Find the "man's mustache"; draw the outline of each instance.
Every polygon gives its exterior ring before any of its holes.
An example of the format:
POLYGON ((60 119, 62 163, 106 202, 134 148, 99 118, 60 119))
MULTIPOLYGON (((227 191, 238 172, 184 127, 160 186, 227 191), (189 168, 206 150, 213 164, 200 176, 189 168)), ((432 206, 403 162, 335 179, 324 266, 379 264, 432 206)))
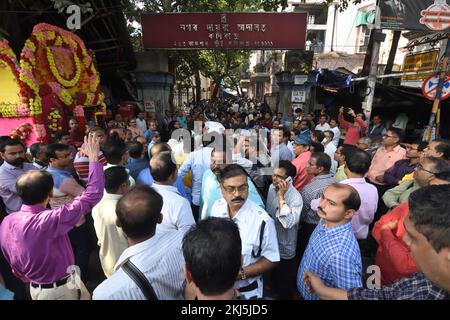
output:
POLYGON ((241 197, 237 197, 231 200, 234 201, 243 201, 246 200, 241 197))
POLYGON ((326 215, 326 213, 321 206, 318 206, 318 211, 320 211, 324 214, 326 215))

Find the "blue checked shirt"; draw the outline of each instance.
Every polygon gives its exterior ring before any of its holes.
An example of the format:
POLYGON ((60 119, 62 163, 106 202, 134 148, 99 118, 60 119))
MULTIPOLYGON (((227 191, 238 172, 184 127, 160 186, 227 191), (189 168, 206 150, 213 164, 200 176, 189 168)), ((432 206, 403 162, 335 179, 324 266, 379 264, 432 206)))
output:
POLYGON ((351 300, 450 300, 450 294, 444 290, 438 287, 424 276, 422 273, 415 273, 407 277, 402 278, 394 283, 379 290, 375 290, 360 288, 355 288, 348 291, 348 299, 351 300))
POLYGON ((327 287, 338 288, 346 290, 357 287, 362 287, 362 269, 360 252, 358 244, 353 232, 351 222, 336 227, 326 228, 323 220, 321 220, 312 234, 300 265, 297 276, 297 288, 305 300, 318 300, 318 296, 313 293, 309 293, 303 281, 303 276, 306 271, 310 271, 318 275, 327 287))

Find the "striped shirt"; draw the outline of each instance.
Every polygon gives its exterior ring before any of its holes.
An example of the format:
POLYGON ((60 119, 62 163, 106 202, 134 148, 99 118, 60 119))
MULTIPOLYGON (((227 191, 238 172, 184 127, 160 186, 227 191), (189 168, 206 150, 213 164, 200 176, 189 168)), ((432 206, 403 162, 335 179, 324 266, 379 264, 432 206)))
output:
POLYGON ((280 258, 287 260, 295 257, 298 231, 298 225, 303 204, 302 198, 299 192, 291 184, 284 197, 286 202, 280 209, 279 206, 279 200, 277 192, 273 184, 269 187, 267 202, 267 211, 274 220, 277 233, 278 245, 279 243, 280 258))
POLYGON ((316 212, 311 208, 311 204, 312 200, 319 198, 322 196, 324 190, 330 185, 338 181, 330 174, 326 174, 324 175, 320 175, 313 178, 310 183, 305 186, 301 192, 301 195, 303 199, 303 207, 301 215, 301 220, 309 224, 318 224, 320 219, 316 212))
MULTIPOLYGON (((89 160, 87 156, 83 153, 80 150, 76 155, 74 161, 74 167, 76 172, 78 176, 81 181, 87 182, 88 178, 89 170, 89 160)), ((100 152, 98 158, 98 162, 104 166, 108 163, 107 162, 106 158, 100 150, 100 152)))
POLYGON ((351 300, 450 300, 450 294, 446 291, 438 287, 432 282, 426 278, 424 274, 420 273, 415 273, 407 277, 402 278, 390 286, 386 286, 379 290, 373 290, 361 288, 355 288, 348 291, 348 299, 351 300))
POLYGON ((166 230, 163 232, 158 232, 151 238, 128 248, 122 253, 115 266, 115 271, 112 276, 101 283, 93 292, 93 300, 145 300, 145 296, 135 282, 125 273, 121 267, 123 263, 129 260, 144 274, 152 286, 159 300, 183 300, 184 282, 183 270, 184 260, 182 252, 182 240, 184 233, 177 230, 166 230))
POLYGON ((297 276, 297 287, 305 300, 318 300, 316 293, 309 293, 302 278, 306 270, 317 274, 322 280, 327 287, 338 288, 346 290, 357 287, 362 287, 362 265, 359 247, 356 239, 353 233, 351 221, 345 224, 335 227, 327 228, 322 219, 312 234, 300 265, 297 276))

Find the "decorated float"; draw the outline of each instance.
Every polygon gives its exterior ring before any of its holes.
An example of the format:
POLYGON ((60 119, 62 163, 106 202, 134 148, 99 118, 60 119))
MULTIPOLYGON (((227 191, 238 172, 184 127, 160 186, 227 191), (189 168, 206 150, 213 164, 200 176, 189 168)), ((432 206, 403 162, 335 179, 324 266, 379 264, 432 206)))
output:
POLYGON ((93 60, 81 39, 72 33, 57 27, 46 24, 40 24, 35 26, 30 38, 25 42, 19 61, 9 46, 7 40, 0 40, 0 135, 7 135, 24 140, 28 145, 37 141, 49 142, 59 130, 68 130, 68 122, 71 117, 77 118, 82 129, 85 125, 87 120, 97 121, 97 117, 105 115, 106 109, 104 102, 104 97, 100 90, 100 79, 93 60))

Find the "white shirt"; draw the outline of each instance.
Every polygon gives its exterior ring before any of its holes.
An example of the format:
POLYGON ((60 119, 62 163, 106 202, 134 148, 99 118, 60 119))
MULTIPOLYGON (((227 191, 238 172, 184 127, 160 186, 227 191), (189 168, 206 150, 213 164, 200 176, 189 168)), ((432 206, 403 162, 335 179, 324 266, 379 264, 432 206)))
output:
POLYGON ((340 130, 338 126, 337 126, 333 128, 330 128, 331 131, 333 131, 334 135, 332 142, 336 147, 339 145, 340 136, 341 134, 340 130))
POLYGON ((129 259, 146 277, 152 286, 159 300, 183 300, 184 278, 183 273, 184 259, 181 246, 184 234, 180 231, 174 230, 168 230, 164 232, 158 232, 150 239, 127 248, 120 257, 114 269, 115 271, 113 275, 101 283, 93 292, 93 300, 145 300, 145 296, 135 282, 125 273, 121 267, 122 264, 129 259))
POLYGON ((197 206, 201 205, 200 204, 200 200, 201 184, 203 175, 206 170, 210 168, 211 160, 211 153, 214 148, 208 147, 202 147, 195 151, 190 153, 178 171, 178 176, 183 178, 188 172, 192 170, 192 196, 193 198, 192 203, 197 206))
POLYGON ((115 264, 124 250, 128 247, 128 242, 121 228, 116 226, 116 207, 117 203, 122 196, 117 194, 110 194, 105 191, 102 200, 93 208, 92 215, 94 222, 95 231, 98 239, 99 251, 99 255, 102 268, 106 276, 109 277, 113 274, 115 264))
POLYGON ((163 198, 163 206, 161 212, 163 215, 163 222, 157 226, 157 229, 167 229, 165 228, 180 230, 185 234, 195 223, 195 222, 190 204, 185 198, 180 195, 176 187, 172 186, 162 185, 155 182, 152 186, 163 198))
MULTIPOLYGON (((241 238, 242 246, 243 267, 256 263, 262 256, 272 262, 278 262, 280 258, 278 243, 274 222, 268 213, 251 200, 247 200, 232 220, 238 225, 241 238), (257 253, 260 247, 260 230, 263 221, 266 222, 263 238, 261 245, 261 256, 254 258, 251 252, 257 253)), ((245 280, 240 280, 235 283, 235 289, 247 286, 255 281, 258 283, 258 288, 248 292, 244 292, 241 294, 247 298, 256 296, 262 299, 263 291, 263 280, 261 276, 251 277, 245 280)), ((228 211, 227 202, 223 198, 216 201, 212 207, 210 216, 230 219, 228 211)))
POLYGON ((141 129, 143 133, 144 132, 147 131, 147 124, 145 119, 142 119, 142 120, 138 118, 136 118, 137 127, 141 129))
POLYGON ((338 164, 336 160, 334 160, 334 156, 335 152, 337 149, 333 142, 331 142, 327 144, 324 149, 324 153, 325 153, 330 156, 331 160, 331 164, 330 173, 335 174, 337 170, 338 164))
POLYGON ((319 123, 320 124, 316 125, 315 129, 318 130, 322 131, 326 131, 331 129, 328 123, 326 123, 322 125, 319 123))
POLYGON ((298 224, 300 220, 300 217, 303 206, 303 201, 300 193, 293 186, 291 182, 284 198, 286 202, 280 209, 279 206, 279 200, 277 192, 274 185, 270 185, 267 198, 267 211, 272 218, 274 219, 281 258, 287 260, 295 258, 298 230, 298 224))

